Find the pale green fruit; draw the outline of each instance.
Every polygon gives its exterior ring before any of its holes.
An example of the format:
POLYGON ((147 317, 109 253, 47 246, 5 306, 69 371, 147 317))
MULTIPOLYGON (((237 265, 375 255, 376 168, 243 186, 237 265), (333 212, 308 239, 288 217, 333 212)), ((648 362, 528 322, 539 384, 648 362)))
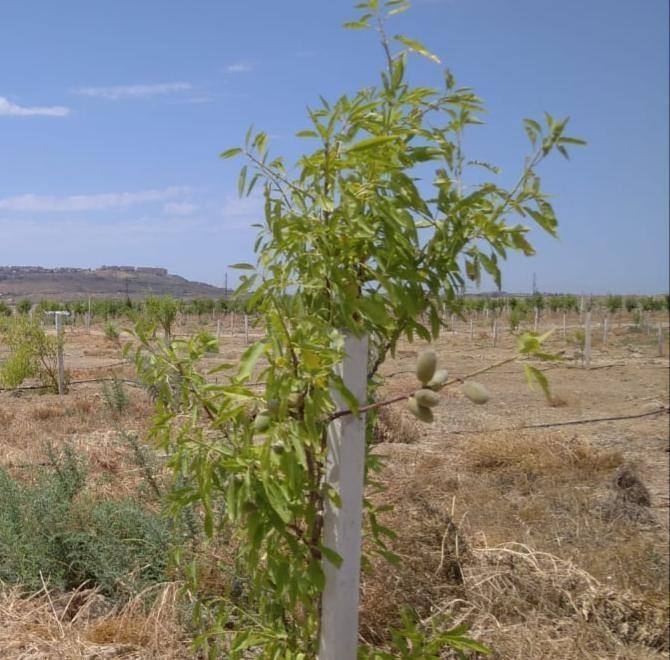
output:
POLYGON ((486 387, 479 383, 472 381, 467 381, 462 387, 463 394, 472 402, 479 405, 487 403, 489 401, 490 397, 489 393, 486 387))
POLYGON ((302 393, 295 392, 288 395, 288 405, 290 409, 295 409, 299 408, 302 404, 304 400, 304 394, 302 393))
POLYGON ((257 433, 262 433, 268 430, 270 426, 271 422, 269 415, 264 413, 257 415, 254 421, 254 431, 257 433))
POLYGON ((430 408, 437 406, 440 402, 441 398, 437 393, 432 390, 428 389, 420 389, 415 392, 413 396, 419 406, 423 407, 430 408))
POLYGON ((417 359, 416 374, 417 377, 420 382, 425 385, 432 379, 435 373, 437 362, 437 357, 434 351, 429 350, 421 353, 417 359))
POLYGON ((412 395, 407 401, 407 407, 414 416, 421 421, 428 423, 432 423, 434 419, 433 413, 431 409, 420 405, 419 404, 416 399, 412 395))
POLYGON ((432 378, 427 384, 428 388, 434 391, 438 391, 442 389, 446 384, 448 380, 448 371, 445 369, 440 369, 435 372, 432 378))
POLYGON ((280 455, 284 453, 285 451, 285 447, 283 443, 281 442, 276 442, 272 444, 272 450, 275 454, 280 455))

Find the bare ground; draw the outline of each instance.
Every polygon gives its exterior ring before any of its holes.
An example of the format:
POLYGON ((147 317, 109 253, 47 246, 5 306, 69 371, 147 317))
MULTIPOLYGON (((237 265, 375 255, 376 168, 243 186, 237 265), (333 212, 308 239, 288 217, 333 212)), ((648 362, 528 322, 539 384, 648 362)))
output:
MULTIPOLYGON (((467 623, 473 636, 492 646, 496 658, 668 658, 668 416, 668 345, 660 357, 654 336, 617 327, 604 347, 596 332, 591 370, 582 369, 574 359, 547 369, 554 397, 551 403, 524 383, 521 366, 511 363, 476 377, 493 395, 487 406, 473 406, 454 385, 446 390, 433 425, 419 424, 399 405, 382 413, 375 453, 385 458, 385 466, 376 477, 387 489, 373 498, 396 507, 385 520, 399 535, 392 545, 402 560, 397 568, 375 560, 362 581, 361 640, 383 645, 403 606, 413 607, 425 625, 467 623), (643 417, 554 426, 568 422, 648 414, 643 417)), ((174 604, 174 585, 156 591, 153 609, 94 612, 87 608, 97 595, 85 593, 74 609, 68 595, 41 593, 27 598, 8 586, 0 591, 0 658, 190 657, 174 604)), ((102 401, 100 382, 76 384, 63 403, 57 396, 36 391, 0 392, 0 463, 17 474, 44 459, 43 443, 73 441, 97 472, 99 488, 114 496, 134 487, 140 478, 125 446, 114 431, 115 421, 102 401)), ((495 349, 483 323, 471 341, 466 326, 446 335, 433 347, 452 376, 463 377, 513 354, 514 338, 505 332, 495 349)), ((132 368, 122 364, 121 346, 104 338, 100 329, 89 335, 78 329, 66 338, 66 362, 74 381, 118 375, 133 379, 132 368)), ((388 377, 385 395, 408 393, 416 384, 413 373, 416 354, 424 345, 403 346, 381 369, 388 377)), ((151 401, 141 389, 130 388, 131 406, 122 423, 142 435, 150 423, 151 401)), ((244 347, 244 337, 222 335, 220 361, 236 357, 244 347)), ((575 346, 559 336, 550 339, 550 348, 572 354, 575 346)))

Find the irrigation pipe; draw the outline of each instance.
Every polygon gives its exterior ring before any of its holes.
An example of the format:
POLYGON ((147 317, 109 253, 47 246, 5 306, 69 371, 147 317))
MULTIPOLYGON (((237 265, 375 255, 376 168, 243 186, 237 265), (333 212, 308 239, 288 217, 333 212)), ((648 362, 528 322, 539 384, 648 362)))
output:
POLYGON ((507 427, 483 429, 463 430, 456 430, 446 432, 450 434, 489 433, 507 431, 514 431, 526 429, 535 429, 594 423, 608 421, 613 421, 635 419, 662 414, 670 412, 670 407, 663 406, 656 410, 647 412, 630 415, 572 420, 560 422, 524 425, 512 427, 507 427))

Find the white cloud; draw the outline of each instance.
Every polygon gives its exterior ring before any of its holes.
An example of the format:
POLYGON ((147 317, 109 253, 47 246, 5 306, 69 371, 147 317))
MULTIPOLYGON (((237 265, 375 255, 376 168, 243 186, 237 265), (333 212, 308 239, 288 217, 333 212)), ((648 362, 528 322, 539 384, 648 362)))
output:
POLYGON ((105 193, 89 195, 77 195, 61 197, 45 196, 30 194, 11 197, 0 198, 0 210, 19 212, 61 212, 98 211, 119 208, 123 208, 141 204, 164 201, 187 192, 188 188, 180 187, 170 187, 162 190, 147 190, 136 192, 125 192, 105 193))
POLYGON ((231 73, 245 73, 253 71, 253 65, 248 62, 241 61, 241 62, 232 63, 226 67, 226 72, 231 73))
POLYGON ((227 196, 220 213, 224 216, 224 226, 229 229, 236 229, 249 228, 252 223, 264 223, 264 200, 262 196, 254 194, 253 196, 241 198, 232 196, 227 196))
POLYGON ((169 202, 163 205, 163 209, 164 213, 170 215, 175 215, 184 216, 193 214, 198 208, 198 206, 194 204, 186 202, 169 202))
POLYGON ((62 106, 44 106, 46 107, 35 106, 31 107, 27 106, 21 106, 10 101, 6 98, 0 96, 0 116, 39 116, 62 117, 68 115, 70 111, 69 108, 62 106))
POLYGON ((171 83, 142 84, 118 86, 85 87, 74 90, 75 94, 114 101, 129 98, 135 99, 184 92, 192 89, 192 84, 184 82, 173 82, 171 83))

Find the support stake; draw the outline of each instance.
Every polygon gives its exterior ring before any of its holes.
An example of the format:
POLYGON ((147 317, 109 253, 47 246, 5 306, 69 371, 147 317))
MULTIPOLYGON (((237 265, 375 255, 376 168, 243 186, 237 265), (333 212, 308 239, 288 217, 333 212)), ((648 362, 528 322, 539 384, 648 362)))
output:
MULTIPOLYGON (((338 492, 342 503, 339 509, 326 497, 324 516, 324 544, 343 559, 339 569, 324 558, 323 565, 326 582, 322 598, 322 610, 318 660, 355 660, 357 656, 362 510, 365 460, 365 413, 359 416, 345 415, 332 422, 328 431, 328 455, 326 467, 326 482, 338 492)), ((367 391, 368 337, 359 338, 349 335, 345 337, 345 358, 338 370, 346 386, 360 403, 365 403, 367 391)), ((344 408, 349 406, 335 390, 333 396, 337 406, 344 408)))

